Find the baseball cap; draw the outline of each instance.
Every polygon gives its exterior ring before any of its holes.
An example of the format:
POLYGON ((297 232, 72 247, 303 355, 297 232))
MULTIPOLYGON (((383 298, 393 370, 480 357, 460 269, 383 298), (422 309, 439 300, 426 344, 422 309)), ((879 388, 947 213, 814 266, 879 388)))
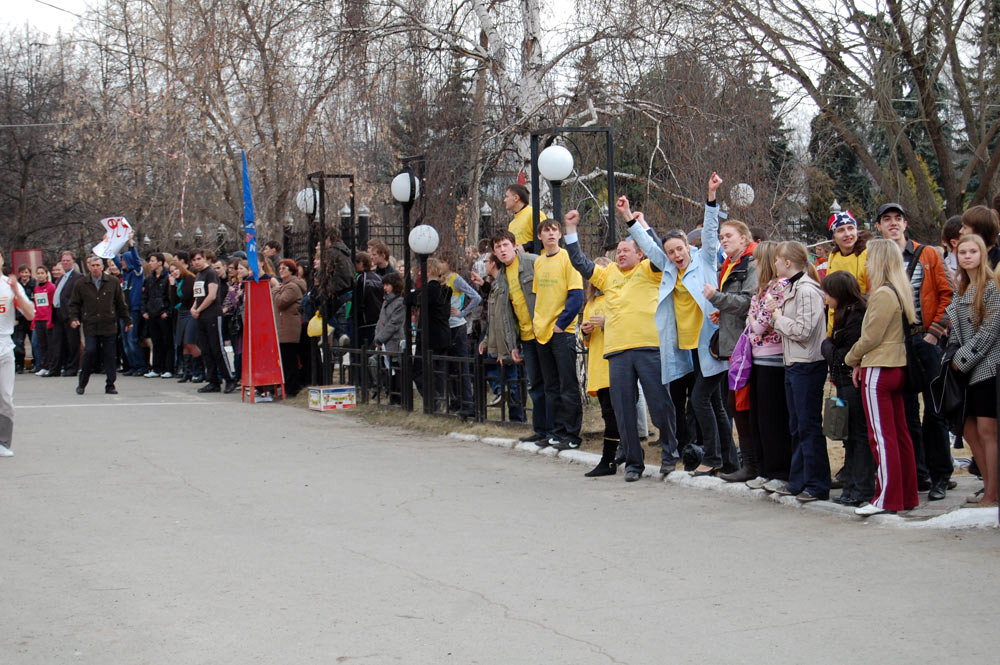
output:
POLYGON ((896 210, 905 218, 906 214, 901 204, 896 202, 888 202, 879 207, 875 218, 877 223, 881 219, 882 215, 889 211, 896 210))

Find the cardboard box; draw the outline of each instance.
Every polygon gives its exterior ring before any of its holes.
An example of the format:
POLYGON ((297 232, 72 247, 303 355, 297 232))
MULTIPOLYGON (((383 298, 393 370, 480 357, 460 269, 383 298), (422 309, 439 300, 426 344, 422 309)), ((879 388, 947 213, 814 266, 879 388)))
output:
POLYGON ((309 409, 320 411, 354 408, 357 404, 355 387, 347 385, 330 385, 328 386, 314 386, 309 388, 309 409))

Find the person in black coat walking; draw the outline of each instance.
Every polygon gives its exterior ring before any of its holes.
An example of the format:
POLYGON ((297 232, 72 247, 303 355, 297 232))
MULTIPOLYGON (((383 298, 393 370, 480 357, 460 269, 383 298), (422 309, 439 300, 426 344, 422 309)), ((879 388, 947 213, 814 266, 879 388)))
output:
POLYGON ((145 282, 142 296, 141 311, 142 318, 146 321, 152 344, 152 369, 144 376, 172 378, 174 370, 174 352, 171 313, 169 298, 169 278, 163 253, 150 253, 147 258, 151 271, 145 282))
POLYGON ((87 261, 88 276, 78 281, 69 300, 69 326, 75 330, 82 324, 85 339, 84 352, 77 393, 83 394, 97 358, 97 353, 101 353, 107 379, 105 393, 118 394, 115 388, 116 372, 116 359, 115 355, 119 318, 127 332, 133 326, 120 282, 112 276, 104 274, 104 262, 100 257, 92 256, 87 261))

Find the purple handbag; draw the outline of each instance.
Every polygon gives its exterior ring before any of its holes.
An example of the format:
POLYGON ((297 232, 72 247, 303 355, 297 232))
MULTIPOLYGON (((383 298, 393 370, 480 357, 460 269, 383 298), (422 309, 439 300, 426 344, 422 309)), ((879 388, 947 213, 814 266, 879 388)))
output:
POLYGON ((748 384, 753 361, 751 344, 749 336, 749 324, 738 339, 729 360, 728 383, 730 390, 739 390, 748 384))

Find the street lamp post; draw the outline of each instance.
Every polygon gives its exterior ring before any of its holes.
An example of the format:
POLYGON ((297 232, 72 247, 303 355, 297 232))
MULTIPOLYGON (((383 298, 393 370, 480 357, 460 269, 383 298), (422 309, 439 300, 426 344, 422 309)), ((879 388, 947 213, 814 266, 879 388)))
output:
POLYGON ((180 250, 182 241, 183 241, 183 236, 182 232, 178 231, 173 234, 174 245, 176 250, 180 250))
POLYGON ((492 236, 492 209, 487 202, 484 202, 482 207, 480 210, 480 217, 479 221, 480 225, 479 230, 479 239, 488 238, 492 236))
POLYGON ((216 239, 220 255, 225 254, 227 230, 228 230, 224 223, 220 223, 216 229, 216 239))
POLYGON ((197 226, 194 233, 194 239, 196 244, 200 247, 202 243, 204 238, 204 234, 200 226, 197 226))
POLYGON ((532 220, 534 234, 533 241, 537 238, 537 234, 540 217, 540 204, 539 177, 540 173, 553 183, 553 214, 561 222, 561 204, 559 186, 573 171, 572 155, 564 147, 552 144, 557 136, 578 133, 591 133, 604 134, 606 150, 607 195, 608 226, 606 230, 605 245, 615 245, 617 237, 614 212, 615 198, 614 163, 614 144, 612 127, 602 126, 575 127, 557 126, 531 132, 530 154, 531 160, 531 203, 533 207, 532 220), (545 142, 545 150, 539 155, 539 139, 544 136, 550 136, 545 142), (550 154, 543 160, 541 155, 550 154), (548 153, 554 148, 558 148, 555 152, 548 153), (549 175, 544 174, 549 170, 549 175))
MULTIPOLYGON (((407 164, 405 170, 394 177, 390 187, 393 198, 402 205, 404 237, 409 237, 410 229, 410 214, 413 203, 419 195, 419 180, 414 175, 411 167, 407 164)), ((412 349, 411 308, 407 297, 406 304, 406 316, 404 321, 405 343, 406 348, 401 362, 402 378, 402 391, 401 400, 404 409, 411 412, 413 408, 412 387, 412 349)), ((404 253, 404 293, 408 295, 412 287, 410 272, 410 250, 404 253)))
POLYGON ((439 242, 439 235, 433 227, 425 224, 414 227, 408 236, 408 246, 419 257, 422 282, 420 299, 421 347, 423 386, 424 390, 423 409, 425 413, 433 413, 435 397, 433 373, 431 367, 430 320, 427 264, 428 257, 437 249, 439 242))
MULTIPOLYGON (((542 176, 549 180, 553 190, 553 216, 556 220, 561 222, 562 217, 561 210, 561 183, 572 174, 574 163, 572 155, 564 146, 554 144, 545 148, 538 157, 537 164, 538 169, 542 176)), ((537 227, 535 233, 537 237, 537 227)))
POLYGON ((369 238, 370 209, 363 202, 357 210, 357 233, 358 247, 364 247, 366 251, 369 238))

